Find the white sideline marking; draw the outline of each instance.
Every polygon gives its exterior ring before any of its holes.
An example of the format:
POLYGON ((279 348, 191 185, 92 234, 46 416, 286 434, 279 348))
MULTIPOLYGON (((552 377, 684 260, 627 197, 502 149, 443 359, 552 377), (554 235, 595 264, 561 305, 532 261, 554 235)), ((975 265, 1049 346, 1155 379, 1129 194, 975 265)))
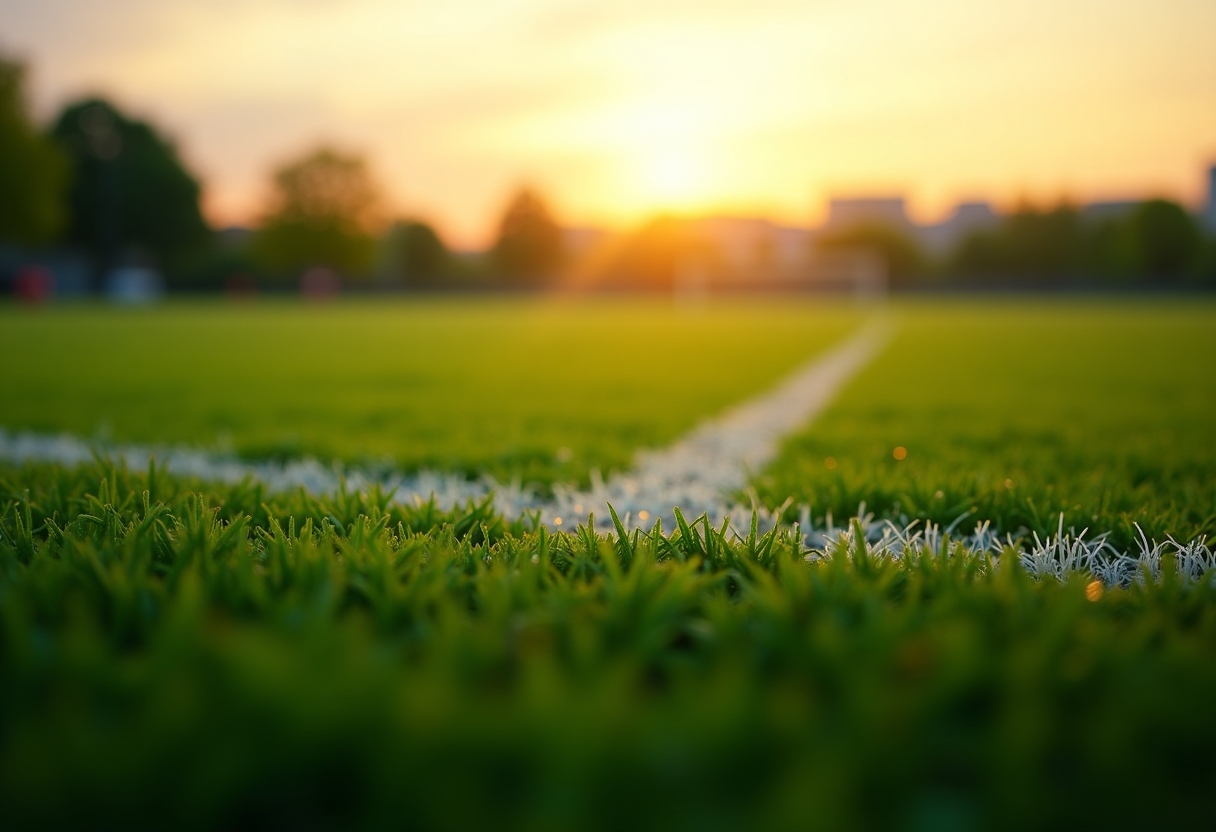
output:
POLYGON ((1169 535, 1164 543, 1149 539, 1137 523, 1133 548, 1121 552, 1108 543, 1109 531, 1086 538, 1088 530, 1065 529, 1062 514, 1056 533, 1042 539, 1034 532, 1032 544, 1024 538, 1017 542, 1008 533, 1002 540, 987 522, 977 523, 972 534, 955 532, 955 527, 971 515, 964 515, 944 530, 934 523, 877 521, 861 505, 858 518, 847 521, 844 528, 834 528, 829 517, 827 529, 803 535, 804 546, 811 545, 805 559, 811 562, 842 555, 850 558, 863 546, 869 558, 884 560, 945 556, 985 557, 984 567, 1000 568, 1006 557, 1011 557, 1035 580, 1053 579, 1062 582, 1076 574, 1091 580, 1085 591, 1091 601, 1101 597, 1101 590, 1095 593, 1093 581, 1108 587, 1128 587, 1134 584, 1158 583, 1169 573, 1188 583, 1207 581, 1216 587, 1216 551, 1203 536, 1184 543, 1169 535))
POLYGON ((553 499, 543 500, 518 482, 503 484, 486 477, 476 480, 427 470, 411 475, 395 473, 377 475, 308 458, 284 462, 245 462, 231 456, 178 446, 101 444, 69 435, 9 434, 0 427, 0 458, 9 462, 40 461, 76 465, 90 461, 98 453, 139 470, 152 458, 174 473, 232 484, 253 477, 275 492, 301 487, 318 494, 335 493, 343 486, 360 490, 376 484, 393 491, 396 500, 406 503, 433 499, 445 509, 493 494, 496 509, 509 518, 536 511, 550 528, 586 521, 588 514, 597 514, 597 526, 611 528, 607 508, 609 502, 629 524, 649 527, 662 515, 668 529, 674 528, 673 506, 678 506, 690 519, 705 513, 717 523, 727 516, 750 516, 753 507, 727 504, 731 494, 745 487, 749 475, 773 459, 780 439, 818 414, 846 381, 874 356, 887 338, 889 324, 884 317, 874 319, 851 338, 799 369, 773 391, 745 402, 704 423, 666 449, 639 451, 635 468, 604 481, 594 470, 589 492, 555 484, 553 499))
MULTIPOLYGON (((679 506, 690 521, 704 514, 715 527, 729 517, 742 520, 756 514, 762 532, 774 527, 777 513, 770 507, 728 502, 746 483, 748 476, 772 460, 781 439, 822 412, 842 386, 872 358, 888 339, 889 323, 879 317, 848 340, 795 372, 771 392, 743 403, 706 422, 666 449, 639 451, 635 468, 604 481, 594 471, 589 492, 556 485, 553 499, 545 501, 517 482, 504 485, 486 477, 476 480, 430 471, 379 476, 307 458, 286 462, 247 463, 230 456, 182 447, 91 442, 69 435, 11 434, 0 427, 0 460, 11 462, 36 461, 78 465, 102 455, 138 470, 152 458, 167 471, 211 481, 234 483, 253 478, 274 492, 302 487, 315 494, 332 494, 343 488, 361 490, 376 485, 393 492, 398 503, 425 502, 433 497, 438 506, 449 508, 493 496, 496 511, 512 519, 532 511, 550 528, 573 528, 595 512, 598 529, 612 529, 606 508, 610 502, 628 528, 651 528, 661 516, 668 532, 675 528, 672 506, 679 506)), ((1080 572, 1113 587, 1160 580, 1167 556, 1173 557, 1173 572, 1186 581, 1216 580, 1216 552, 1203 537, 1189 542, 1149 540, 1140 529, 1135 551, 1119 552, 1107 543, 1108 532, 1086 538, 1087 531, 1064 530, 1062 516, 1057 534, 1030 541, 999 537, 987 522, 977 523, 973 534, 958 533, 954 528, 971 515, 963 515, 946 529, 904 517, 897 523, 867 514, 863 502, 855 519, 863 537, 856 541, 853 518, 836 527, 829 515, 825 529, 813 529, 808 506, 800 506, 801 520, 795 527, 812 562, 863 545, 870 556, 882 559, 937 555, 947 537, 968 554, 995 557, 1010 552, 1032 577, 1063 579, 1080 572)))
POLYGON ((588 509, 604 515, 610 503, 620 515, 648 528, 662 515, 667 529, 675 528, 672 507, 677 505, 690 520, 706 513, 717 526, 726 516, 750 516, 752 506, 728 505, 731 495, 745 488, 748 479, 775 458, 780 439, 814 419, 835 396, 839 389, 876 355, 888 338, 890 325, 884 316, 873 320, 851 338, 798 369, 771 392, 736 405, 714 419, 706 421, 666 449, 638 451, 634 469, 611 477, 606 483, 593 473, 591 491, 578 492, 554 485, 555 498, 541 516, 550 525, 558 517, 585 518, 588 509))

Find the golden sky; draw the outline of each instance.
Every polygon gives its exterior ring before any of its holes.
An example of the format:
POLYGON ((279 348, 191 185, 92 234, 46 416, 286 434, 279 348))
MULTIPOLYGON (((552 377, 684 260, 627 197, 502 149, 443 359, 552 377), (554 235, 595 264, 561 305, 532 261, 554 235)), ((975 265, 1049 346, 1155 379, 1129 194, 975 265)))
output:
POLYGON ((905 194, 920 219, 937 218, 960 198, 987 198, 1006 206, 1019 200, 1094 199, 1161 195, 1198 203, 1205 165, 1216 163, 1216 0, 413 0, 4 0, 0 48, 30 62, 35 105, 43 118, 74 97, 97 91, 169 132, 206 187, 207 213, 218 224, 251 220, 276 165, 324 141, 366 155, 396 211, 431 220, 455 246, 484 245, 509 194, 523 182, 535 186, 566 224, 624 227, 658 211, 756 214, 800 225, 819 220, 829 195, 905 194))

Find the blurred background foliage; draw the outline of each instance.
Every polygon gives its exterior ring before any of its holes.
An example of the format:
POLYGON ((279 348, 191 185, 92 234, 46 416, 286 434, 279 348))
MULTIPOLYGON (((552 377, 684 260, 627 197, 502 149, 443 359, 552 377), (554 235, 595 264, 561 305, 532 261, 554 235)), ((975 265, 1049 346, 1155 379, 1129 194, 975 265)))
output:
POLYGON ((274 172, 269 208, 251 242, 256 260, 272 273, 295 273, 320 266, 351 275, 364 275, 371 269, 375 246, 373 236, 381 208, 381 197, 364 160, 356 155, 322 147, 283 165, 274 172))
POLYGON ((153 262, 170 271, 177 270, 209 243, 210 231, 200 209, 201 183, 185 168, 173 144, 150 124, 127 116, 104 99, 90 98, 65 106, 50 129, 50 136, 69 159, 71 180, 66 207, 68 220, 63 238, 64 243, 89 251, 100 266, 111 266, 124 255, 153 262))
POLYGON ((860 249, 875 252, 883 259, 892 288, 905 287, 924 280, 930 266, 928 257, 909 234, 896 227, 879 223, 862 223, 857 225, 826 233, 817 240, 818 248, 830 252, 843 252, 860 249))
POLYGON ((1077 209, 1066 204, 1044 209, 1024 205, 991 230, 978 231, 967 236, 942 266, 943 273, 955 277, 991 278, 1027 274, 1061 278, 1068 277, 1107 281, 1117 285, 1140 280, 1169 283, 1190 280, 1213 282, 1213 246, 1216 241, 1204 235, 1197 221, 1177 203, 1154 198, 1134 206, 1121 216, 1099 221, 1086 221, 1077 209))
POLYGON ((562 248, 561 231, 543 198, 533 189, 525 187, 520 189, 512 198, 505 210, 499 224, 498 240, 492 252, 494 265, 513 282, 525 284, 541 284, 553 280, 562 262, 562 248))
POLYGON ((65 190, 68 180, 68 161, 62 150, 48 137, 40 132, 29 116, 25 92, 25 71, 23 65, 0 57, 0 241, 7 240, 28 244, 39 244, 53 239, 63 226, 66 217, 65 190))
MULTIPOLYGON (((318 144, 281 163, 268 177, 264 209, 252 228, 209 228, 201 209, 203 184, 160 128, 99 97, 70 102, 43 128, 32 117, 25 93, 26 73, 23 63, 0 56, 0 256, 0 293, 15 288, 22 265, 75 259, 81 289, 100 292, 115 269, 134 266, 149 269, 175 291, 336 290, 342 285, 359 291, 577 288, 669 290, 720 284, 736 289, 764 287, 773 252, 754 250, 742 268, 719 224, 740 220, 662 215, 622 235, 566 227, 538 188, 521 186, 505 200, 494 241, 485 251, 452 251, 425 218, 394 216, 373 170, 359 151, 318 144)), ((1216 231, 1181 204, 1163 199, 1148 199, 1096 214, 1068 203, 1019 206, 941 247, 929 248, 915 227, 869 219, 841 227, 798 229, 806 262, 861 253, 880 262, 885 285, 893 289, 1111 290, 1216 288, 1216 231)))

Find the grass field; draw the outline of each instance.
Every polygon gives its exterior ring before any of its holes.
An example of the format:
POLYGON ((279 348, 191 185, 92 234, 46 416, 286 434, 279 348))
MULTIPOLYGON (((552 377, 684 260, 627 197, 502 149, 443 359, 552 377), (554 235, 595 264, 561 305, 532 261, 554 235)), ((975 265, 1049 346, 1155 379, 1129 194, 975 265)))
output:
POLYGON ((95 825, 229 828, 234 826, 518 828, 1022 829, 1032 825, 1181 828, 1209 815, 1216 719, 1209 705, 1216 694, 1216 584, 1172 579, 1094 595, 1086 580, 1035 582, 1014 566, 958 552, 892 561, 841 548, 812 564, 787 532, 731 542, 698 525, 671 535, 596 536, 586 530, 550 536, 475 509, 451 514, 390 505, 376 494, 318 501, 301 494, 274 498, 247 487, 215 491, 167 477, 97 468, 6 471, 0 482, 5 495, 33 486, 4 516, 0 556, 0 817, 8 828, 95 825))
POLYGON ((231 449, 250 457, 314 455, 326 459, 493 474, 501 480, 586 480, 588 470, 626 468, 638 446, 667 444, 707 415, 761 391, 857 325, 862 315, 844 304, 730 302, 677 310, 670 301, 567 303, 460 298, 348 303, 339 306, 182 304, 150 309, 53 308, 30 311, 0 307, 0 354, 22 358, 0 365, 0 426, 144 442, 172 442, 231 449))
MULTIPOLYGON (((597 534, 584 525, 558 534, 482 505, 397 505, 388 493, 271 493, 255 480, 223 487, 157 469, 129 470, 102 460, 80 467, 0 462, 0 828, 124 827, 846 829, 1206 828, 1216 781, 1216 573, 1180 575, 1174 555, 1127 586, 1106 586, 1082 570, 1061 580, 1032 578, 1014 550, 975 552, 948 540, 893 556, 851 536, 810 554, 790 525, 736 537, 689 517, 674 529, 597 534)), ((1000 306, 938 302, 895 306, 893 342, 755 482, 765 501, 801 500, 841 521, 861 502, 886 515, 947 522, 972 508, 1007 531, 1055 529, 1058 517, 1125 535, 1132 520, 1159 537, 1212 530, 1214 369, 1205 349, 1216 329, 1216 306, 1196 303, 1072 304, 1053 301, 1000 306)), ((754 307, 732 326, 728 310, 706 310, 718 337, 678 316, 642 311, 689 369, 642 378, 674 416, 636 430, 663 442, 714 409, 763 387, 862 319, 856 311, 754 307), (702 337, 729 358, 730 391, 684 390, 693 373, 708 387, 720 368, 695 366, 702 337), (749 377, 784 342, 784 364, 749 377)), ((633 422, 654 400, 619 402, 603 377, 578 375, 573 347, 554 357, 570 376, 550 380, 518 344, 475 353, 517 357, 527 396, 501 412, 469 406, 472 381, 439 376, 431 399, 439 413, 526 436, 550 402, 567 420, 595 419, 615 451, 600 450, 589 431, 576 460, 628 460, 633 422)), ((108 371, 103 360, 90 373, 61 358, 81 387, 44 395, 48 375, 6 365, 0 426, 94 430, 108 371)), ((511 332, 562 331, 591 354, 628 309, 562 310, 517 307, 501 319, 486 305, 482 319, 509 345, 511 332)), ((338 320, 354 344, 372 321, 402 319, 403 310, 252 308, 237 311, 247 332, 336 333, 338 320)), ((176 358, 205 347, 175 340, 204 326, 205 310, 170 309, 155 361, 182 403, 208 400, 211 376, 176 358)), ((20 344, 8 322, 58 333, 157 327, 155 315, 76 309, 27 320, 6 309, 1 339, 20 344)), ((159 404, 144 380, 146 407, 161 408, 156 437, 143 437, 138 407, 112 422, 116 436, 190 441, 208 430, 197 408, 159 404)), ((409 465, 410 444, 362 427, 333 440, 346 459, 390 452, 409 465)), ((320 438, 360 402, 305 389, 320 404, 312 435, 320 438)), ((519 464, 467 437, 452 446, 473 469, 519 464)), ((324 352, 327 380, 358 363, 359 348, 324 352)), ((249 418, 276 419, 277 408, 245 389, 249 418)), ((482 362, 455 362, 445 372, 490 376, 482 362)), ((533 466, 535 476, 567 476, 573 468, 533 466)), ((309 368, 300 362, 287 374, 299 385, 309 368)), ((216 348, 236 363, 239 347, 216 348)))
POLYGON ((811 505, 813 516, 851 517, 861 502, 880 516, 919 518, 947 525, 966 513, 1006 531, 1054 532, 1062 512, 1066 526, 1112 532, 1114 541, 1124 546, 1134 538, 1133 522, 1160 540, 1170 533, 1183 540, 1216 533, 1216 306, 1208 302, 1183 304, 1151 300, 1136 302, 1058 301, 1052 305, 1015 300, 996 304, 949 302, 906 303, 898 311, 895 338, 882 357, 857 375, 822 419, 787 442, 778 461, 756 481, 759 494, 771 506, 789 498, 811 505))

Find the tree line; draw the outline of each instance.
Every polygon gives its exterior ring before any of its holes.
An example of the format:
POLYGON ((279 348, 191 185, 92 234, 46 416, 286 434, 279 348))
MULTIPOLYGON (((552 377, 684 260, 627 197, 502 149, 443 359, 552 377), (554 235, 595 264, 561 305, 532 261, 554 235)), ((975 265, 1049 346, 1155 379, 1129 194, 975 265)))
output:
POLYGON ((24 88, 25 70, 20 63, 0 57, 0 243, 33 248, 59 247, 86 257, 96 291, 109 270, 129 262, 155 267, 175 289, 219 289, 237 280, 250 285, 292 285, 303 273, 325 271, 346 281, 386 281, 391 284, 430 288, 461 280, 482 285, 498 279, 524 285, 547 280, 561 262, 561 231, 541 196, 527 188, 520 189, 503 209, 497 245, 481 262, 456 259, 433 228, 421 220, 392 217, 364 158, 326 145, 316 147, 280 165, 270 176, 268 201, 249 234, 219 232, 209 227, 200 208, 202 185, 182 160, 174 144, 154 126, 128 114, 103 98, 88 98, 67 104, 47 126, 39 128, 30 116, 24 88))
POLYGON ((888 225, 862 224, 823 235, 816 243, 823 250, 868 248, 882 254, 893 286, 914 288, 938 285, 1013 288, 1113 288, 1216 288, 1216 235, 1181 205, 1164 199, 1149 199, 1094 218, 1067 202, 1047 208, 1024 205, 992 225, 966 234, 950 250, 933 256, 908 231, 888 225))
MULTIPOLYGON (((269 197, 252 231, 235 233, 211 230, 200 209, 201 186, 164 133, 101 97, 71 102, 45 127, 34 124, 24 95, 25 67, 0 55, 0 244, 70 250, 87 261, 94 291, 115 266, 132 263, 149 265, 165 276, 171 288, 189 290, 296 285, 299 280, 359 282, 409 288, 537 287, 557 280, 567 260, 562 231, 541 194, 524 187, 515 193, 503 208, 493 249, 480 258, 454 255, 431 226, 416 218, 393 218, 364 158, 323 145, 284 162, 268 178, 269 197)), ((1074 206, 1022 207, 990 226, 965 235, 949 252, 930 255, 907 229, 865 223, 817 235, 815 252, 864 249, 881 255, 894 288, 931 286, 1130 287, 1141 285, 1216 288, 1216 237, 1177 203, 1151 199, 1103 220, 1092 220, 1074 206)), ((634 233, 609 267, 623 285, 658 287, 674 283, 683 262, 711 262, 713 241, 698 238, 676 219, 659 219, 634 233)))

